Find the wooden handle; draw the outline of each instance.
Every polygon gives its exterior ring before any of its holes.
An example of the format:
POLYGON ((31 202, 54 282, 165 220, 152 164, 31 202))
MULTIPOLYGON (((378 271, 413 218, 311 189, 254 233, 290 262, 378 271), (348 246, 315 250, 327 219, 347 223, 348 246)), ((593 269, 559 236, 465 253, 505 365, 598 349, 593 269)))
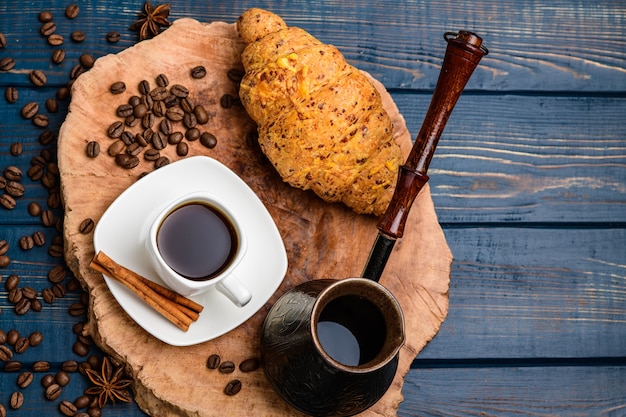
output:
POLYGON ((419 192, 429 179, 426 174, 438 142, 453 109, 467 83, 482 57, 489 52, 482 44, 482 39, 473 33, 464 31, 457 33, 445 33, 444 37, 448 44, 437 84, 429 107, 420 131, 405 164, 400 168, 398 180, 394 194, 388 207, 378 224, 378 230, 386 235, 396 238, 402 237, 406 220, 411 206, 419 192))

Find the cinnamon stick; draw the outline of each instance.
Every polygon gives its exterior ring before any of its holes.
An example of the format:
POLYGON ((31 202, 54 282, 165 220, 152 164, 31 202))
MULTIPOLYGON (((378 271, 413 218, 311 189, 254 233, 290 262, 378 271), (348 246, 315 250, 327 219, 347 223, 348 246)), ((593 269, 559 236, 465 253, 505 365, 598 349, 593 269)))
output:
POLYGON ((184 331, 188 330, 191 323, 199 318, 199 314, 202 310, 203 306, 173 291, 143 277, 135 272, 120 265, 114 261, 101 251, 96 254, 89 267, 99 272, 112 277, 126 286, 144 301, 171 322, 184 331))

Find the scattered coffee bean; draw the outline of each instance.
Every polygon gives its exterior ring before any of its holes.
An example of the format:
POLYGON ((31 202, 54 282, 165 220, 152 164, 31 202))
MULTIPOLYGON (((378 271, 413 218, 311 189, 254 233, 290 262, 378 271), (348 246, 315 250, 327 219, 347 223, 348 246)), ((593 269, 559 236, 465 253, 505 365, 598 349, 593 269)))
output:
POLYGON ((52 227, 50 226, 54 225, 55 217, 54 219, 54 214, 51 210, 47 209, 42 211, 41 216, 42 221, 43 225, 47 227, 52 227))
POLYGON ((230 94, 225 94, 220 98, 220 103, 222 107, 227 109, 233 107, 233 106, 235 102, 235 98, 230 94))
POLYGON ((56 245, 54 244, 49 247, 48 252, 49 255, 56 258, 60 258, 63 257, 64 253, 64 249, 62 245, 56 245))
POLYGON ((93 231, 95 224, 94 220, 90 218, 87 218, 83 220, 79 226, 79 232, 83 234, 87 234, 93 231))
POLYGON ((169 158, 165 157, 166 156, 161 156, 155 161, 154 165, 155 169, 161 168, 169 164, 170 162, 169 158))
POLYGON ((0 195, 0 205, 7 209, 11 210, 15 208, 16 204, 16 202, 14 198, 7 194, 4 194, 0 195))
POLYGON ((24 195, 25 191, 25 187, 20 182, 16 181, 8 181, 6 184, 5 189, 6 193, 13 197, 21 197, 24 195))
POLYGON ((168 142, 167 141, 167 137, 163 132, 159 131, 160 132, 155 132, 152 138, 152 144, 155 150, 161 150, 163 149, 167 146, 168 142))
MULTIPOLYGON (((7 296, 8 301, 13 304, 16 304, 21 301, 23 297, 23 293, 21 288, 15 288, 11 290, 10 290, 7 296)), ((15 344, 16 339, 9 344, 15 344)))
POLYGON ((43 340, 43 335, 40 331, 35 331, 30 334, 28 338, 29 340, 30 345, 34 347, 40 345, 43 340))
POLYGON ((244 71, 239 69, 234 68, 227 71, 227 77, 232 81, 236 83, 240 83, 245 74, 245 72, 244 71))
POLYGON ((78 367, 79 367, 78 363, 74 360, 68 360, 64 362, 63 362, 61 367, 63 371, 70 373, 78 371, 78 367))
POLYGON ((239 368, 244 373, 256 371, 260 366, 260 362, 258 358, 250 358, 245 360, 240 363, 239 368))
POLYGON ((6 361, 4 365, 4 371, 7 372, 16 372, 20 370, 22 366, 21 362, 17 361, 15 361, 9 360, 11 361, 6 361))
MULTIPOLYGON (((30 346, 29 339, 26 337, 20 337, 16 342, 14 348, 15 353, 21 354, 25 352, 29 347, 30 346)), ((20 304, 24 302, 28 304, 28 308, 27 311, 30 307, 30 302, 28 299, 24 298, 18 304, 20 304)), ((20 314, 25 314, 23 313, 17 313, 20 314)), ((16 306, 16 311, 17 309, 17 305, 16 306)))
MULTIPOLYGON (((22 298, 15 304, 14 309, 15 314, 19 315, 23 315, 27 313, 30 309, 31 305, 31 301, 25 298, 22 298)), ((28 345, 27 346, 23 346, 23 347, 25 351, 28 345)), ((22 352, 17 352, 20 353, 22 352)))
POLYGON ((121 104, 116 110, 116 112, 117 116, 122 117, 124 118, 129 116, 134 113, 135 109, 133 108, 135 107, 130 104, 128 104, 124 103, 126 104, 121 104))
POLYGON ((37 290, 33 288, 28 286, 24 286, 22 289, 23 297, 27 299, 31 300, 36 298, 38 294, 37 295, 37 290))
POLYGON ((113 94, 120 94, 126 91, 126 86, 124 82, 120 81, 113 83, 110 87, 110 92, 113 94))
POLYGON ((2 33, 0 31, 0 49, 5 48, 7 45, 7 41, 6 36, 2 33))
POLYGON ((89 347, 87 345, 80 341, 76 341, 73 346, 72 348, 73 352, 79 356, 83 357, 88 355, 89 351, 89 347))
MULTIPOLYGON (((5 289, 10 292, 12 290, 17 288, 20 280, 18 275, 14 274, 9 275, 9 276, 5 282, 5 289)), ((9 339, 9 334, 11 334, 11 332, 10 331, 7 335, 7 339, 9 339)))
POLYGON ((192 78, 199 79, 205 77, 207 72, 205 67, 200 65, 201 66, 197 66, 191 69, 191 74, 192 78))
POLYGON ((42 386, 42 387, 47 388, 50 386, 54 383, 54 375, 50 374, 47 374, 43 376, 40 382, 42 386))
POLYGON ((183 124, 187 129, 191 129, 195 127, 197 123, 197 119, 195 115, 192 113, 185 113, 185 114, 183 118, 183 124))
POLYGON ((84 315, 86 311, 86 305, 80 302, 75 302, 77 303, 72 303, 68 309, 69 314, 74 317, 76 317, 84 315))
POLYGON ((131 169, 135 167, 139 164, 139 160, 137 157, 126 154, 120 154, 115 157, 115 160, 116 164, 126 169, 131 169))
POLYGON ((10 407, 15 410, 21 408, 24 402, 24 396, 22 392, 20 391, 16 391, 11 394, 10 399, 10 407))
POLYGON ((7 341, 6 343, 12 346, 14 346, 20 336, 18 331, 15 329, 11 329, 7 334, 7 341))
POLYGON ((47 115, 41 114, 37 114, 33 117, 32 121, 35 126, 44 128, 49 126, 49 119, 47 115))
POLYGON ((235 366, 234 362, 230 361, 224 361, 219 365, 218 370, 222 373, 230 373, 234 372, 235 368, 235 366))
POLYGON ((166 75, 164 74, 158 74, 156 78, 156 82, 159 87, 166 87, 169 85, 169 81, 166 75))
POLYGON ((167 109, 166 116, 170 121, 177 122, 182 120, 184 116, 184 112, 181 108, 177 107, 172 107, 167 109))
POLYGON ((70 71, 70 79, 73 80, 77 79, 85 70, 85 68, 80 64, 76 64, 70 71))
POLYGON ((15 61, 13 58, 9 57, 5 57, 1 59, 0 60, 0 71, 8 71, 12 70, 15 66, 15 61))
POLYGON ((125 145, 122 140, 117 140, 112 143, 111 144, 107 150, 107 152, 109 156, 114 157, 124 151, 125 145))
POLYGON ((37 231, 33 233, 32 238, 35 245, 39 247, 43 246, 45 243, 45 237, 44 233, 40 231, 37 231))
POLYGON ((20 238, 19 243, 20 246, 22 250, 29 250, 33 248, 34 246, 34 240, 33 240, 32 236, 24 236, 20 238))
POLYGON ((65 279, 67 275, 67 271, 65 266, 63 265, 58 265, 54 267, 49 271, 47 276, 49 281, 56 284, 61 282, 65 279))
POLYGON ((56 113, 59 109, 59 106, 58 101, 54 98, 48 98, 45 103, 45 106, 48 112, 52 113, 56 113))
POLYGON ((39 105, 35 102, 31 102, 27 103, 22 107, 21 112, 22 117, 26 119, 30 119, 34 117, 37 113, 39 109, 39 105))
POLYGON ((12 104, 13 103, 17 102, 19 98, 19 94, 17 88, 13 87, 7 87, 5 91, 5 98, 7 102, 12 104))
POLYGON ((63 44, 64 43, 64 39, 62 35, 55 33, 54 33, 47 37, 47 39, 48 43, 53 46, 59 46, 63 44))
POLYGON ((11 144, 10 148, 10 152, 12 156, 17 156, 21 155, 23 151, 23 147, 21 143, 19 142, 15 142, 11 144))
POLYGON ((4 239, 0 240, 0 255, 3 255, 7 253, 10 247, 9 243, 4 239))
POLYGON ((168 96, 169 95, 168 91, 166 87, 159 86, 149 92, 149 96, 154 100, 165 100, 168 96))
POLYGON ((46 37, 52 35, 56 30, 56 24, 52 21, 47 21, 40 27, 40 31, 41 35, 46 36, 46 37))
POLYGON ((90 397, 87 395, 82 395, 74 400, 73 404, 75 405, 77 409, 83 409, 88 407, 91 401, 90 397))
POLYGON ((198 140, 201 136, 201 133, 199 129, 195 128, 189 128, 185 133, 185 137, 186 137, 188 141, 194 141, 198 140))
POLYGON ((32 382, 34 378, 34 377, 32 373, 33 372, 25 371, 18 376, 17 380, 17 384, 21 389, 28 387, 32 382))
POLYGON ((7 412, 5 407, 4 405, 0 403, 0 417, 5 417, 7 416, 7 412))
POLYGON ((64 400, 59 403, 59 410, 63 415, 68 416, 75 416, 77 412, 77 407, 71 402, 67 400, 64 400))
POLYGON ((176 151, 177 155, 183 157, 187 155, 189 151, 189 148, 187 143, 185 142, 179 142, 176 147, 176 151))
POLYGON ((56 97, 57 99, 62 101, 67 100, 70 96, 70 89, 67 87, 61 87, 57 90, 56 95, 56 97))
POLYGON ((121 34, 117 31, 111 31, 107 33, 106 38, 107 42, 112 43, 118 43, 121 38, 121 34))
POLYGON ((123 123, 119 121, 117 121, 112 123, 109 127, 107 131, 108 136, 111 138, 120 138, 122 133, 124 132, 125 127, 123 123))
POLYGON ((180 107, 182 108, 185 113, 192 113, 194 108, 194 104, 190 98, 188 98, 190 97, 180 98, 179 103, 180 107))
POLYGON ((43 306, 42 302, 38 299, 34 299, 30 301, 30 307, 31 311, 37 312, 41 312, 43 308, 43 306))
POLYGON ((170 93, 179 98, 186 98, 189 94, 189 90, 184 86, 179 84, 174 84, 170 89, 170 93))
POLYGON ((6 362, 11 360, 13 355, 13 353, 10 348, 2 344, 1 346, 0 344, 0 361, 6 362))
POLYGON ((46 84, 47 80, 46 76, 43 71, 39 70, 34 70, 30 72, 29 77, 30 81, 36 86, 42 86, 46 84))
MULTIPOLYGON (((9 256, 5 255, 0 255, 0 268, 4 268, 9 266, 11 262, 11 260, 9 256)), ((0 197, 0 205, 5 206, 6 208, 4 201, 2 197, 0 197)))
POLYGON ((32 368, 34 372, 45 372, 49 370, 51 366, 49 362, 45 361, 38 361, 33 364, 32 368))
POLYGON ((55 383, 62 387, 64 387, 68 385, 71 379, 68 373, 64 371, 60 371, 55 374, 55 375, 54 379, 55 383))
POLYGON ((89 141, 87 145, 86 152, 88 157, 93 158, 97 157, 99 155, 100 151, 100 146, 98 142, 96 141, 89 141))
POLYGON ((205 132, 201 134, 200 139, 200 143, 204 146, 210 149, 214 148, 217 144, 217 140, 215 136, 209 132, 205 132))
POLYGON ((52 401, 56 400, 60 396, 62 392, 62 388, 57 384, 56 383, 52 383, 46 388, 45 392, 45 396, 47 400, 52 401))
POLYGON ((240 380, 235 379, 233 380, 229 381, 224 390, 224 393, 229 396, 231 396, 235 395, 241 391, 242 385, 240 380))
POLYGON ((65 51, 61 49, 57 49, 52 53, 51 60, 53 63, 58 65, 62 63, 65 59, 66 53, 65 55, 65 51))
POLYGON ((52 304, 56 298, 52 289, 50 288, 46 288, 42 290, 42 297, 45 302, 49 304, 52 304))
POLYGON ((5 331, 1 329, 0 330, 0 345, 1 345, 7 342, 6 341, 7 336, 5 331))
POLYGON ((77 30, 78 31, 73 31, 70 36, 73 41, 78 43, 83 42, 86 38, 86 36, 84 32, 77 30))
POLYGON ((14 181, 19 181, 21 180, 23 175, 22 170, 17 167, 13 166, 9 166, 5 168, 4 175, 6 179, 14 181))
POLYGON ((78 5, 74 4, 68 5, 65 11, 65 16, 69 19, 73 19, 77 17, 79 13, 80 9, 78 5))
POLYGON ((220 365, 221 359, 219 355, 217 354, 213 354, 208 357, 206 365, 208 369, 217 369, 220 365))
POLYGON ((144 159, 148 161, 155 161, 160 158, 160 153, 158 150, 154 149, 148 149, 144 154, 144 159))
MULTIPOLYGON (((53 131, 49 130, 45 130, 39 135, 38 140, 40 144, 46 146, 52 144, 56 141, 56 135, 53 131)), ((48 158, 44 158, 45 161, 48 158)))

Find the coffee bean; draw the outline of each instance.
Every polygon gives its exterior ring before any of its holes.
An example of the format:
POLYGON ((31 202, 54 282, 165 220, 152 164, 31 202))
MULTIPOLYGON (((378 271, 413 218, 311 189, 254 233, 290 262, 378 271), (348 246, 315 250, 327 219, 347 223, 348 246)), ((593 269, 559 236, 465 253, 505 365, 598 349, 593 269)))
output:
POLYGON ((117 31, 111 31, 107 33, 106 38, 107 42, 112 43, 118 43, 121 38, 121 34, 117 31))
POLYGON ((33 248, 34 246, 34 240, 33 240, 32 236, 24 236, 20 238, 19 243, 20 246, 22 250, 29 250, 33 248))
POLYGON ((42 386, 42 387, 47 388, 53 384, 54 382, 54 376, 51 374, 47 374, 43 376, 40 382, 42 386))
POLYGON ((7 102, 12 104, 13 103, 17 102, 19 98, 19 94, 17 88, 13 87, 7 87, 5 90, 5 98, 7 102))
POLYGON ((70 96, 71 95, 70 90, 68 87, 61 87, 57 90, 56 95, 56 97, 57 99, 62 101, 67 100, 70 96))
POLYGON ((40 31, 41 35, 46 36, 46 37, 51 35, 51 34, 55 33, 56 29, 56 24, 52 21, 47 21, 49 22, 45 22, 40 28, 40 31))
POLYGON ((217 140, 216 137, 212 134, 208 132, 204 132, 200 137, 200 143, 204 146, 210 149, 214 148, 217 144, 217 140))
MULTIPOLYGON (((31 303, 31 301, 25 298, 22 298, 15 304, 14 309, 15 314, 19 315, 23 315, 27 313, 30 309, 31 303)), ((23 348, 25 350, 27 346, 23 348)))
POLYGON ((159 125, 159 129, 162 133, 166 135, 170 135, 172 132, 172 125, 170 120, 166 118, 165 118, 160 121, 159 125))
POLYGON ((31 311, 37 312, 41 312, 43 308, 43 304, 42 303, 39 299, 32 299, 34 300, 30 300, 30 307, 31 311))
POLYGON ((179 142, 176 147, 176 151, 177 155, 183 157, 187 155, 189 151, 189 148, 187 143, 185 142, 179 142))
POLYGON ((121 154, 120 154, 115 157, 115 161, 117 165, 126 169, 131 169, 135 167, 139 164, 139 159, 136 157, 123 153, 121 154))
POLYGON ((188 129, 194 128, 196 126, 197 122, 196 116, 192 113, 185 113, 184 117, 183 118, 183 125, 188 129))
POLYGON ((0 360, 4 362, 10 361, 13 355, 13 353, 10 348, 2 344, 1 346, 0 344, 0 360))
POLYGON ((88 157, 93 158, 97 157, 99 155, 100 151, 100 146, 98 142, 96 141, 89 141, 87 145, 86 152, 88 157))
POLYGON ((121 136, 120 139, 127 147, 135 142, 135 137, 132 133, 128 131, 124 131, 121 136))
POLYGON ((7 253, 10 247, 9 243, 6 240, 2 239, 4 240, 0 240, 0 255, 3 255, 7 253))
POLYGON ((177 122, 182 120, 184 116, 184 112, 181 108, 177 107, 173 107, 168 109, 166 113, 166 117, 170 120, 174 122, 177 122))
POLYGON ((7 341, 6 343, 12 346, 14 346, 20 336, 19 332, 15 329, 11 329, 7 334, 7 341))
POLYGON ((74 360, 68 360, 64 362, 63 361, 61 368, 64 371, 69 373, 71 372, 75 372, 77 371, 79 366, 77 362, 74 360))
POLYGON ((177 105, 179 101, 178 97, 172 94, 169 94, 163 101, 164 101, 164 103, 168 109, 173 107, 177 105))
POLYGON ((164 74, 158 74, 156 78, 156 82, 159 87, 166 87, 169 85, 169 81, 166 75, 164 74))
MULTIPOLYGON (((11 262, 11 260, 9 256, 5 255, 0 255, 0 268, 5 268, 9 266, 11 262)), ((0 205, 3 205, 4 207, 4 200, 2 196, 0 196, 0 205)))
POLYGON ((155 115, 151 113, 146 113, 141 119, 142 127, 145 129, 151 128, 153 127, 156 120, 155 115))
POLYGON ((91 401, 90 397, 87 395, 82 395, 74 400, 73 404, 75 405, 77 409, 83 409, 88 407, 91 401))
POLYGON ((17 381, 17 385, 21 388, 23 389, 29 386, 32 382, 34 378, 34 377, 32 373, 33 372, 25 371, 18 376, 17 381))
POLYGON ((138 143, 133 143, 126 147, 126 152, 128 155, 135 156, 139 155, 143 150, 143 147, 138 143))
POLYGON ((123 132, 125 128, 123 123, 119 121, 116 121, 111 124, 108 128, 107 133, 110 138, 120 138, 122 133, 123 132))
POLYGON ((54 292, 53 292, 51 288, 47 288, 43 290, 42 291, 42 297, 45 302, 49 304, 51 304, 54 302, 55 298, 54 292))
POLYGON ((4 405, 0 403, 0 417, 5 417, 7 416, 7 412, 5 407, 4 405))
POLYGON ((246 73, 242 70, 234 68, 233 68, 227 71, 227 77, 232 81, 236 83, 240 83, 245 74, 246 73))
POLYGON ((5 48, 7 45, 7 41, 6 36, 2 33, 0 31, 0 49, 5 48))
POLYGON ((142 96, 141 94, 141 104, 143 104, 149 109, 151 109, 155 100, 156 99, 153 99, 151 95, 147 94, 143 94, 142 96))
POLYGON ((13 361, 9 360, 11 361, 6 361, 4 365, 4 371, 9 372, 16 372, 20 370, 22 366, 21 362, 17 361, 13 361))
POLYGON ((139 82, 138 86, 138 90, 140 94, 145 95, 150 94, 151 89, 149 81, 145 80, 143 80, 139 82))
POLYGON ((219 367, 221 360, 220 356, 217 354, 213 354, 208 357, 206 365, 208 369, 216 369, 219 367))
POLYGON ((102 412, 101 408, 96 405, 92 406, 90 406, 87 411, 88 417, 102 417, 102 412))
POLYGON ((132 114, 125 118, 125 125, 129 127, 133 127, 139 124, 141 120, 140 118, 137 118, 132 114))
POLYGON ((64 400, 59 403, 59 410, 62 414, 66 416, 71 416, 69 417, 76 415, 77 411, 77 407, 71 402, 66 400, 64 400))
POLYGON ((42 333, 38 331, 33 331, 29 336, 29 342, 31 346, 38 346, 43 340, 43 335, 42 333))
POLYGON ((95 224, 94 220, 90 218, 87 218, 83 220, 79 226, 79 232, 83 234, 87 234, 93 231, 95 224))
POLYGON ((14 181, 8 181, 5 187, 5 190, 10 196, 15 197, 21 197, 24 195, 25 191, 25 187, 20 182, 14 181))
POLYGON ((245 360, 240 363, 239 368, 244 373, 256 371, 260 366, 260 362, 258 358, 250 358, 245 360))
POLYGON ((179 100, 179 104, 182 110, 186 113, 193 113, 194 105, 194 103, 188 98, 190 97, 184 97, 186 98, 182 98, 179 100))
POLYGON ((12 156, 17 156, 21 155, 23 151, 23 147, 21 143, 19 142, 15 142, 10 145, 10 152, 12 156))
POLYGON ((23 406, 24 400, 24 396, 22 392, 20 391, 16 391, 11 394, 10 399, 10 404, 11 408, 15 410, 18 409, 23 406))
MULTIPOLYGON (((13 304, 16 304, 21 301, 23 297, 23 293, 21 288, 12 288, 14 289, 10 290, 7 296, 8 301, 13 304)), ((10 344, 15 344, 15 339, 14 341, 10 344)))
POLYGON ((48 189, 52 189, 56 185, 57 179, 57 175, 49 171, 45 172, 44 171, 42 178, 41 177, 41 182, 44 187, 48 189))
POLYGON ((6 343, 7 336, 5 331, 1 329, 0 330, 0 345, 6 343))
POLYGON ((56 284, 61 282, 66 278, 67 274, 67 270, 65 266, 63 265, 58 265, 54 267, 49 271, 47 276, 49 281, 56 284))
POLYGON ((126 91, 126 86, 124 82, 120 81, 113 83, 110 87, 110 92, 113 94, 120 94, 126 91))
POLYGON ((45 106, 48 112, 52 113, 56 113, 59 109, 59 106, 58 101, 54 98, 48 98, 45 103, 45 106))
POLYGON ((124 103, 126 104, 121 104, 116 110, 116 116, 121 117, 125 118, 134 113, 134 108, 132 105, 128 104, 124 103))
POLYGON ((224 393, 229 396, 231 396, 235 395, 241 391, 242 385, 240 381, 241 380, 234 379, 234 380, 229 381, 224 390, 224 393))
POLYGON ((114 157, 123 152, 126 145, 121 140, 117 140, 112 143, 111 144, 107 150, 107 152, 109 156, 114 157))
POLYGON ((54 379, 55 383, 62 387, 64 387, 68 385, 71 379, 68 373, 64 371, 60 371, 55 374, 55 375, 54 379))
POLYGON ((162 86, 159 86, 149 92, 150 97, 154 100, 164 100, 169 96, 167 88, 162 86))
POLYGON ((51 210, 47 209, 46 208, 41 214, 42 223, 47 227, 51 227, 54 223, 55 219, 54 214, 51 210))
POLYGON ((35 126, 44 128, 49 126, 49 119, 47 115, 41 114, 37 114, 33 117, 32 121, 35 126))
POLYGON ((5 57, 1 59, 0 60, 0 71, 9 71, 15 67, 15 61, 13 58, 9 57, 5 57))
POLYGON ((45 23, 51 21, 53 18, 53 16, 51 12, 47 11, 43 11, 38 14, 38 18, 40 22, 45 23))
POLYGON ((184 98, 188 96, 189 95, 189 91, 186 87, 179 84, 174 84, 170 89, 170 93, 179 98, 184 98))
POLYGON ((61 49, 57 49, 52 53, 51 60, 54 64, 61 64, 65 59, 65 51, 61 49))
POLYGON ((161 168, 169 164, 170 162, 169 158, 165 157, 166 156, 161 156, 155 161, 154 166, 156 169, 161 168))
POLYGON ((86 35, 84 32, 77 30, 78 31, 73 31, 70 36, 73 41, 78 43, 82 42, 86 39, 86 35))
POLYGON ((182 133, 177 131, 176 132, 172 132, 168 137, 168 143, 173 145, 178 144, 182 141, 184 137, 182 133))
POLYGON ((72 4, 68 6, 67 7, 65 11, 65 16, 69 19, 73 19, 77 17, 79 13, 80 9, 78 5, 76 4, 72 4))
POLYGON ((21 180, 23 175, 22 170, 15 166, 9 166, 5 168, 4 175, 8 180, 15 181, 19 181, 21 180))
POLYGON ((15 199, 11 196, 7 194, 4 194, 0 195, 0 205, 1 205, 5 208, 11 210, 15 208, 16 204, 16 203, 15 199))
POLYGON ((86 306, 82 303, 78 302, 76 303, 72 303, 68 309, 69 314, 74 317, 76 317, 84 315, 86 311, 86 306))
POLYGON ((17 288, 19 284, 20 280, 18 275, 14 274, 10 274, 5 283, 5 289, 10 292, 12 290, 17 288))
POLYGON ((23 297, 27 298, 27 299, 31 300, 36 298, 38 294, 37 295, 37 290, 33 288, 28 286, 24 286, 22 289, 23 297))
MULTIPOLYGON (((56 141, 56 133, 50 130, 45 130, 39 135, 38 140, 40 144, 46 146, 52 144, 56 141)), ((46 158, 43 159, 46 160, 46 158)))
POLYGON ((168 142, 167 141, 167 137, 163 132, 159 131, 160 132, 155 132, 155 133, 152 138, 152 144, 155 150, 161 150, 163 149, 167 146, 168 142))
POLYGON ((220 98, 220 103, 222 107, 227 109, 233 107, 233 106, 235 102, 235 98, 230 94, 225 94, 220 98))
POLYGON ((36 246, 40 247, 44 245, 46 240, 45 241, 45 236, 43 232, 39 231, 35 231, 32 236, 33 242, 36 246))
POLYGON ((45 396, 47 400, 52 401, 56 400, 61 394, 62 393, 62 389, 58 384, 54 383, 52 383, 46 388, 45 392, 45 396))
POLYGON ((39 70, 34 70, 30 72, 29 77, 30 81, 36 86, 42 86, 46 84, 47 80, 46 76, 43 71, 39 70))
POLYGON ((45 361, 38 361, 34 363, 33 364, 32 368, 34 372, 45 372, 49 370, 51 366, 49 362, 45 361))
POLYGON ((58 245, 52 244, 48 249, 48 254, 53 257, 58 258, 60 258, 64 256, 64 249, 62 245, 58 245))
POLYGON ((83 342, 77 341, 73 344, 72 349, 72 351, 79 356, 84 357, 88 355, 89 351, 89 347, 85 344, 83 342))
POLYGON ((196 128, 189 128, 185 133, 185 137, 186 137, 188 141, 195 141, 199 139, 201 135, 201 132, 196 128))
POLYGON ((144 159, 148 161, 156 161, 159 157, 160 159, 160 153, 158 150, 154 149, 148 149, 144 154, 144 159))
POLYGON ((35 102, 29 102, 22 107, 21 112, 22 117, 26 119, 30 119, 36 115, 39 109, 39 105, 35 102))
POLYGON ((191 73, 192 78, 198 79, 202 78, 206 76, 206 69, 205 67, 200 65, 192 68, 190 73, 191 73))
MULTIPOLYGON (((19 354, 23 353, 27 350, 30 345, 29 340, 27 337, 20 337, 16 342, 16 343, 14 347, 14 351, 19 354)), ((26 310, 27 312, 30 307, 30 301, 25 298, 18 303, 19 304, 23 303, 21 302, 26 302, 28 305, 28 309, 26 310)), ((16 306, 16 312, 17 312, 17 304, 16 306)), ((18 314, 23 314, 25 313, 16 313, 18 314)))
POLYGON ((164 101, 154 101, 152 109, 152 113, 157 117, 161 117, 165 116, 167 109, 167 108, 164 101))
POLYGON ((44 173, 44 168, 39 165, 32 165, 27 172, 28 177, 32 179, 34 181, 38 181, 43 177, 44 173))
POLYGON ((234 372, 235 368, 235 366, 234 362, 230 361, 224 361, 219 365, 218 370, 222 373, 230 373, 234 372))
POLYGON ((50 35, 47 38, 48 43, 53 46, 59 46, 63 44, 64 42, 64 38, 60 34, 54 33, 50 35))

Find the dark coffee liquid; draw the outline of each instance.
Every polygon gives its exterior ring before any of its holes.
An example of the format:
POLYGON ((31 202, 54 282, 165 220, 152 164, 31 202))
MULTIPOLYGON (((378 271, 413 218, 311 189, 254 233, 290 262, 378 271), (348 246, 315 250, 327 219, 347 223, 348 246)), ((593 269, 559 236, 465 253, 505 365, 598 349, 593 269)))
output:
POLYGON ((201 203, 190 203, 176 209, 163 220, 157 234, 157 244, 160 254, 168 265, 176 272, 182 276, 191 280, 208 280, 220 274, 231 262, 236 252, 238 245, 238 238, 233 225, 219 210, 209 205, 201 203))
POLYGON ((323 310, 320 315, 317 326, 317 335, 321 345, 325 352, 336 361, 348 366, 356 366, 364 364, 375 358, 381 350, 384 344, 386 336, 386 327, 384 317, 376 306, 364 298, 357 296, 342 296, 330 302, 323 310))

